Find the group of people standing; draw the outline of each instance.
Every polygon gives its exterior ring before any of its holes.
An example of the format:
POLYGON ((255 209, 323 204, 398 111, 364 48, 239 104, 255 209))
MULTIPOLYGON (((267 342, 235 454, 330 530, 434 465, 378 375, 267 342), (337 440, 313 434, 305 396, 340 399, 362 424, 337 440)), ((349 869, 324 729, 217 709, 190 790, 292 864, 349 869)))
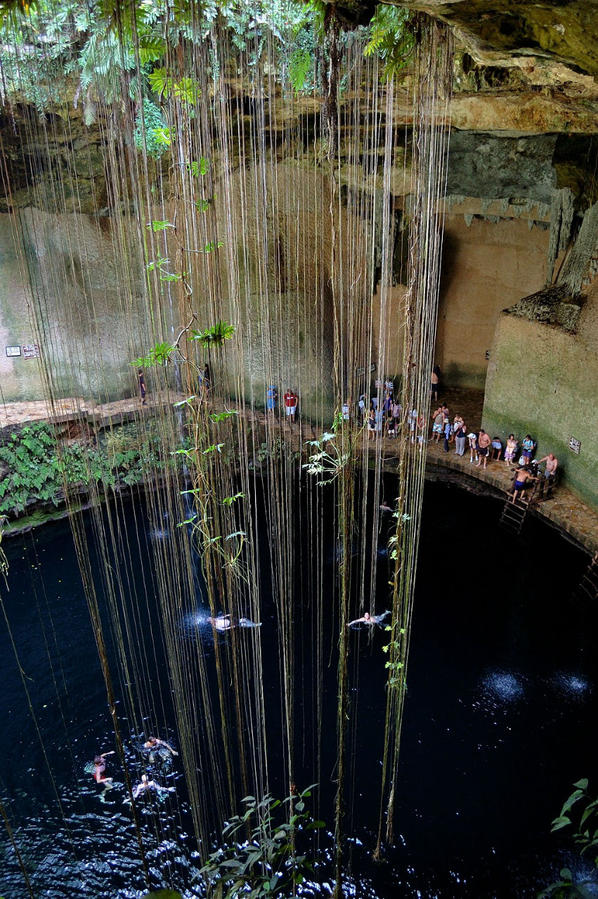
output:
POLYGON ((462 416, 457 414, 451 424, 448 408, 445 404, 441 404, 432 415, 432 440, 439 442, 444 437, 444 449, 448 453, 450 444, 454 439, 456 455, 464 456, 467 442, 469 446, 470 463, 486 469, 489 460, 504 461, 506 466, 517 465, 512 496, 513 502, 526 489, 535 483, 540 482, 542 496, 547 496, 554 485, 558 468, 558 460, 552 452, 535 461, 536 442, 528 433, 520 442, 513 433, 509 435, 504 445, 499 436, 490 437, 484 429, 469 432, 462 416), (543 462, 546 468, 541 472, 539 467, 543 462))

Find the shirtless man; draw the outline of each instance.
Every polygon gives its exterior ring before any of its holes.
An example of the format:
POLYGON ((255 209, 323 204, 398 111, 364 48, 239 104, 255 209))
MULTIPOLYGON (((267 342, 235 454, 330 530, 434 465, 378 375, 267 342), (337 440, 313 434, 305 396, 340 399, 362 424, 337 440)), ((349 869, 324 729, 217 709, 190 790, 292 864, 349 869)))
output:
POLYGON ((444 418, 443 406, 439 406, 432 415, 433 426, 432 429, 433 440, 438 443, 443 432, 444 418))
POLYGON ((230 615, 221 615, 214 618, 208 617, 208 621, 215 629, 223 631, 234 627, 251 628, 262 627, 261 622, 255 622, 245 617, 242 617, 236 620, 230 615))
POLYGON ((174 756, 178 755, 178 752, 173 749, 168 743, 160 739, 153 736, 149 736, 147 741, 144 744, 144 748, 149 750, 153 750, 163 746, 174 756))
POLYGON ((141 793, 151 790, 155 790, 159 794, 163 792, 173 792, 176 787, 164 787, 158 784, 153 780, 149 780, 145 773, 141 778, 141 782, 134 787, 132 795, 135 801, 141 793))
POLYGON ((208 617, 207 621, 217 630, 224 631, 232 628, 233 626, 230 615, 223 614, 213 617, 208 617))
POLYGON ((489 448, 491 443, 491 437, 482 429, 480 429, 477 442, 478 452, 478 460, 475 467, 480 467, 483 459, 483 469, 486 469, 489 452, 489 448))
POLYGON ((544 458, 540 459, 538 464, 545 462, 545 466, 543 488, 543 495, 547 495, 553 486, 558 465, 558 460, 553 453, 549 453, 544 458))
POLYGON ((516 477, 514 485, 514 490, 512 496, 512 502, 516 501, 519 492, 526 488, 528 482, 534 481, 536 479, 527 468, 521 467, 516 472, 516 477))

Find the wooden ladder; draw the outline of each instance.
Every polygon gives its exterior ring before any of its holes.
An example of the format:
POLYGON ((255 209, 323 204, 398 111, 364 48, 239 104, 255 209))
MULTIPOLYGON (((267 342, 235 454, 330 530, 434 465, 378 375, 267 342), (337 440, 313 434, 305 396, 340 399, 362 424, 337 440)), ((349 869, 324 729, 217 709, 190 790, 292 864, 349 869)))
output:
POLYGON ((513 503, 509 495, 504 504, 499 523, 504 529, 509 530, 517 535, 520 535, 526 517, 529 506, 529 502, 524 500, 518 499, 513 503))
POLYGON ((593 600, 598 599, 598 551, 592 558, 577 587, 575 593, 581 598, 593 600))

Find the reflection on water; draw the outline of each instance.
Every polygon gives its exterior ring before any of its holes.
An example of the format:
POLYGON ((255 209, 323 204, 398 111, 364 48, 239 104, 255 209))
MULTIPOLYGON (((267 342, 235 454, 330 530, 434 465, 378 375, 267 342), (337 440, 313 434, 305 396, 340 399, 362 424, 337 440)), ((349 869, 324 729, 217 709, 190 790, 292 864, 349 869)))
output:
POLYGON ((560 673, 553 678, 553 683, 555 688, 562 693, 566 694, 571 699, 581 699, 592 691, 592 686, 586 678, 574 674, 560 673))
POLYGON ((507 671, 495 671, 487 674, 482 683, 482 688, 490 694, 494 699, 505 702, 512 702, 523 697, 524 691, 523 680, 521 676, 507 671))

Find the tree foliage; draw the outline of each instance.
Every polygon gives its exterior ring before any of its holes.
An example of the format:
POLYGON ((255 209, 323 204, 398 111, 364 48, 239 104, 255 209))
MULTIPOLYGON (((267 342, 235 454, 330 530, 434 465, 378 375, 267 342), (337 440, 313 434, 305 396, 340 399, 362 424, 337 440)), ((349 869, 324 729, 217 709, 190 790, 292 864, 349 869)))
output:
POLYGON ((415 40, 414 33, 411 26, 411 11, 398 6, 383 4, 378 4, 369 26, 370 32, 369 39, 364 52, 366 56, 378 55, 383 62, 386 75, 390 77, 398 74, 404 70, 413 51, 415 40))
MULTIPOLYGON (((582 778, 573 784, 574 790, 564 802, 559 815, 552 822, 551 832, 555 832, 569 827, 573 828, 572 838, 581 856, 592 858, 595 869, 598 869, 598 798, 594 798, 588 791, 588 778, 582 778)), ((539 899, 572 899, 572 897, 584 897, 595 896, 595 877, 580 879, 567 867, 560 870, 560 881, 552 884, 539 894, 539 899)))
POLYGON ((298 834, 324 827, 323 822, 313 820, 307 810, 305 800, 312 795, 309 788, 297 796, 292 795, 281 801, 267 795, 259 801, 251 795, 242 799, 246 811, 241 815, 235 815, 225 826, 223 832, 224 844, 211 854, 201 872, 208 886, 209 895, 218 899, 235 899, 242 896, 251 896, 255 899, 265 899, 295 895, 297 886, 314 867, 306 855, 297 851, 296 843, 298 834))

